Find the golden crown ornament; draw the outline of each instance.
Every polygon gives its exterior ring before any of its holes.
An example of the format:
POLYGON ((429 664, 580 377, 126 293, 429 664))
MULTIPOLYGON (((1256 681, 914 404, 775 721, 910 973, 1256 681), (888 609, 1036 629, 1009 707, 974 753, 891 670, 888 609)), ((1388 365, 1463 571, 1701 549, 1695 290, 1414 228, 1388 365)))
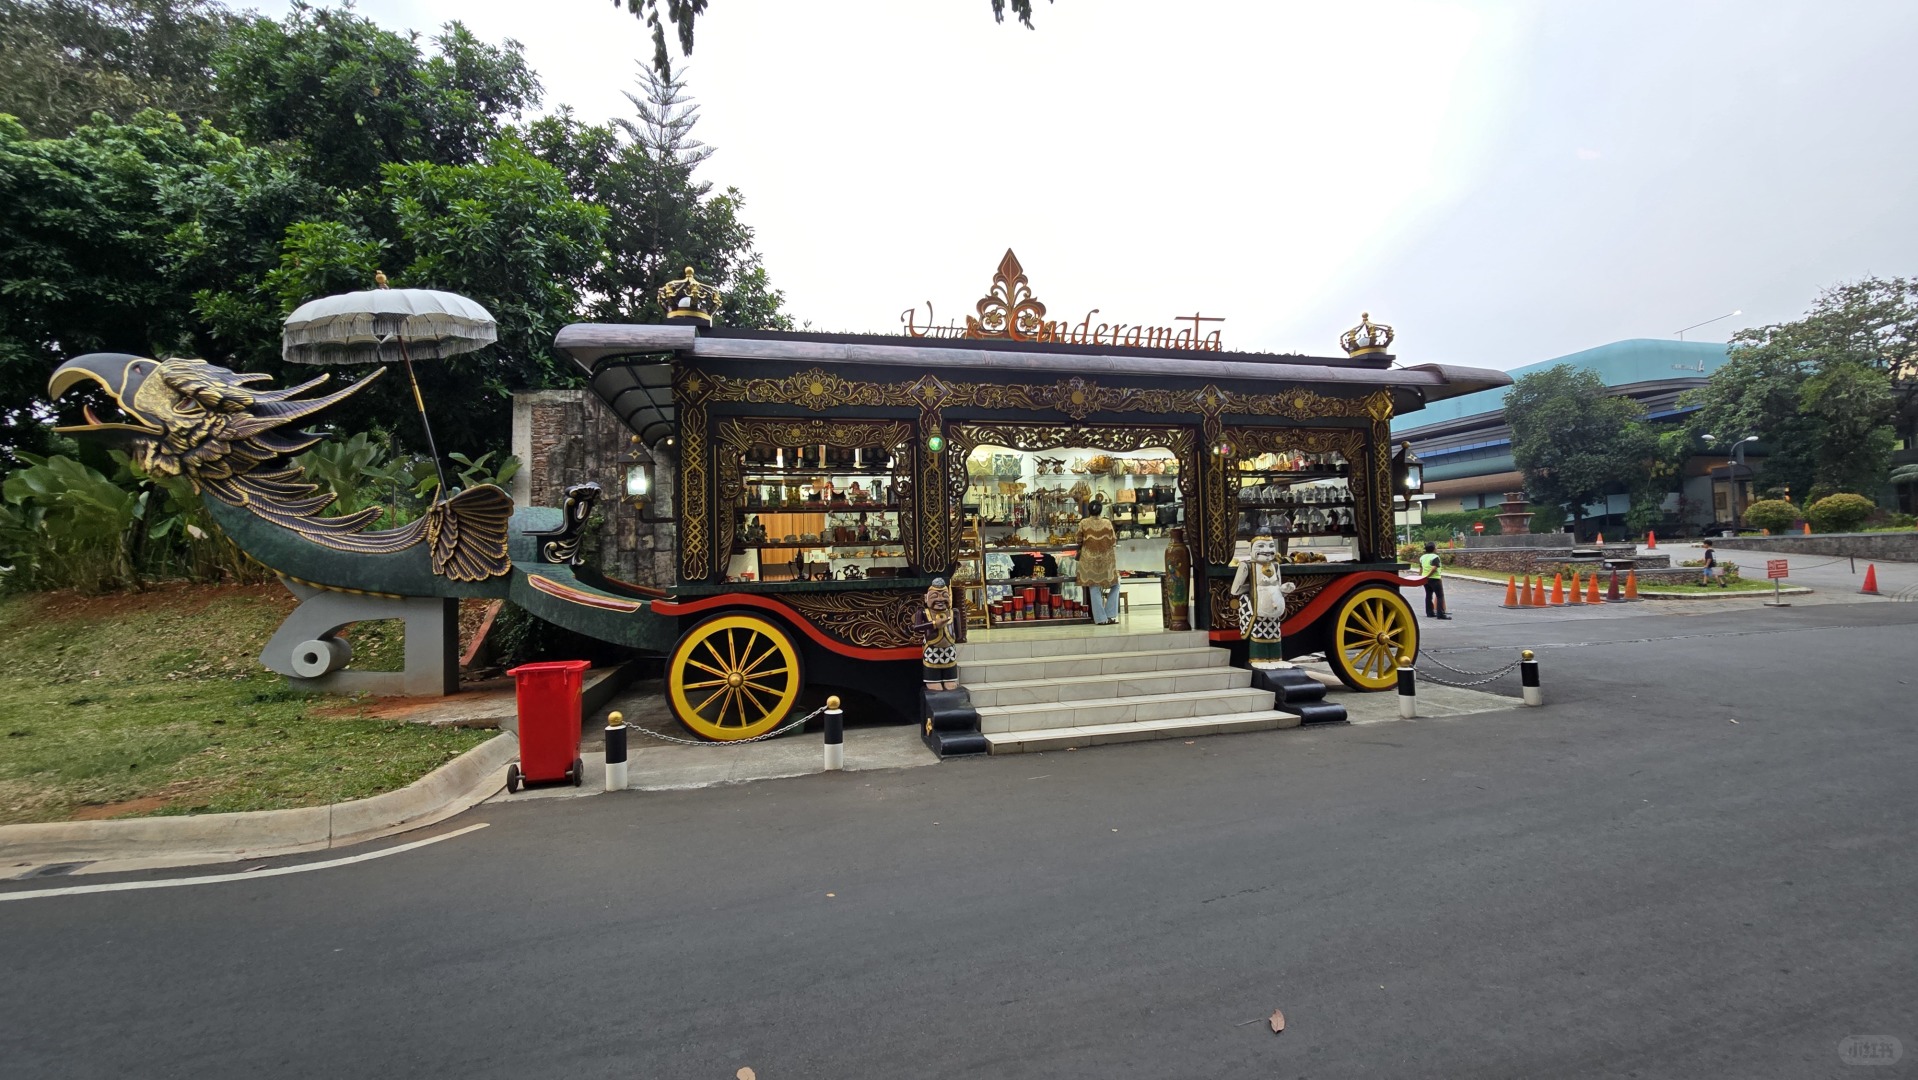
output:
POLYGON ((658 289, 657 296, 668 320, 679 319, 695 320, 702 326, 711 326, 721 307, 722 294, 714 287, 696 280, 694 268, 687 266, 683 278, 670 281, 658 289))
POLYGON ((1362 313, 1360 324, 1341 335, 1339 340, 1342 348, 1351 357, 1384 355, 1396 337, 1392 326, 1372 322, 1368 313, 1362 313))

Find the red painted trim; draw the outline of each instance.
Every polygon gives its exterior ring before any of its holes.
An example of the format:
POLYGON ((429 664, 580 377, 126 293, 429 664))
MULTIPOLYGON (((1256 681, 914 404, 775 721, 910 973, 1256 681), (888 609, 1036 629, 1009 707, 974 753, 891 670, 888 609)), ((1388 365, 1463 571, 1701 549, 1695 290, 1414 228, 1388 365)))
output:
MULTIPOLYGON (((1327 610, 1362 585, 1376 583, 1398 588, 1406 586, 1407 582, 1396 574, 1377 571, 1340 576, 1318 593, 1308 604, 1282 623, 1281 633, 1288 637, 1302 633, 1327 610)), ((1216 643, 1228 643, 1242 640, 1241 632, 1235 629, 1219 630, 1208 631, 1209 641, 1216 643)))
POLYGON ((864 648, 838 641, 826 635, 790 606, 764 595, 747 593, 722 593, 692 601, 655 601, 650 606, 652 611, 670 616, 693 615, 724 607, 755 607, 779 614, 821 646, 842 655, 860 659, 883 660, 916 660, 923 656, 922 648, 912 646, 885 648, 864 648))

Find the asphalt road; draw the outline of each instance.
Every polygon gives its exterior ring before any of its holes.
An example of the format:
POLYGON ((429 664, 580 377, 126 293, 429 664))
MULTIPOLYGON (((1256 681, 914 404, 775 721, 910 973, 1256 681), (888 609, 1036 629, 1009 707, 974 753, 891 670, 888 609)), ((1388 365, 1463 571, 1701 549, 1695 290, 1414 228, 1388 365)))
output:
POLYGON ((1540 646, 1550 707, 1439 720, 1130 745, 714 788, 489 807, 448 824, 490 827, 431 846, 341 868, 235 883, 0 903, 0 1074, 10 1077, 734 1077, 747 1066, 761 1079, 912 1077, 1846 1077, 1918 1074, 1918 863, 1913 857, 1918 604, 1870 603, 1760 611, 1749 606, 1454 620, 1427 642, 1464 668, 1523 644, 1540 646), (1859 1035, 1897 1038, 1908 1056, 1890 1068, 1860 1071, 1840 1060, 1840 1040, 1859 1035), (1265 1020, 1277 1008, 1289 1025, 1276 1037, 1265 1020))

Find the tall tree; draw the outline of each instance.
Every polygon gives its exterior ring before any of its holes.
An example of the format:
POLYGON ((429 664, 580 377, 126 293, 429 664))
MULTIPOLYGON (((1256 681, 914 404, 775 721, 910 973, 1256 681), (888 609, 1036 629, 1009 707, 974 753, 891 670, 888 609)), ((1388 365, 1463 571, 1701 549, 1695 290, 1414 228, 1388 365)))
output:
POLYGON ((1577 531, 1587 507, 1617 493, 1639 496, 1645 490, 1658 454, 1657 436, 1640 422, 1643 407, 1631 399, 1613 394, 1596 373, 1565 363, 1520 377, 1505 397, 1505 416, 1512 432, 1513 458, 1523 474, 1532 502, 1565 505, 1577 531))
POLYGON ((246 147, 206 125, 189 127, 178 118, 148 110, 128 124, 85 125, 66 139, 33 139, 17 121, 0 116, 0 301, 0 448, 35 450, 45 445, 45 432, 36 411, 48 375, 61 360, 86 351, 111 350, 153 355, 192 350, 195 329, 189 285, 169 272, 168 244, 176 227, 163 208, 163 191, 183 178, 246 155, 246 147))
POLYGON ((1713 373, 1706 386, 1690 393, 1684 401, 1701 406, 1691 427, 1729 438, 1757 434, 1768 454, 1757 468, 1758 488, 1788 488, 1797 500, 1840 490, 1871 495, 1882 486, 1900 423, 1908 439, 1918 434, 1918 279, 1871 279, 1826 289, 1802 319, 1740 331, 1734 336, 1728 362, 1713 373))
POLYGON ((480 41, 459 23, 450 23, 433 40, 435 54, 423 55, 416 35, 394 34, 348 8, 332 10, 297 7, 281 23, 259 16, 239 26, 218 59, 220 84, 232 104, 233 129, 253 142, 284 144, 299 157, 304 172, 323 183, 346 190, 377 182, 381 165, 393 162, 426 162, 445 165, 474 164, 511 121, 540 104, 542 87, 524 60, 522 46, 511 39, 495 47, 480 41))
POLYGON ((213 58, 224 45, 236 18, 216 0, 0 0, 0 113, 13 114, 30 133, 44 137, 65 137, 100 111, 123 123, 147 108, 176 113, 189 120, 216 118, 221 110, 213 72, 213 58))
POLYGON ((606 257, 587 287, 589 317, 603 321, 652 321, 664 316, 656 300, 656 288, 688 266, 726 293, 722 322, 746 328, 790 328, 790 321, 779 311, 784 297, 771 286, 753 242, 753 230, 740 217, 744 197, 733 187, 717 193, 694 173, 712 151, 691 136, 698 112, 686 94, 683 76, 663 75, 641 68, 642 95, 628 93, 638 119, 621 119, 608 126, 582 124, 566 110, 529 125, 527 138, 541 156, 563 170, 578 196, 610 211, 605 236, 606 257))

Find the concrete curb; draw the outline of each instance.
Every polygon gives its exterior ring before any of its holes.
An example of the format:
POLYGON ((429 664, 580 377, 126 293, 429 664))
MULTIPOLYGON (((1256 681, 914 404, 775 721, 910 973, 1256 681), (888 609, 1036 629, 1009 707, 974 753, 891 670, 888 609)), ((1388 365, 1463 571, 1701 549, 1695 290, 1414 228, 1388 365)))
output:
POLYGON ((97 821, 40 823, 0 826, 0 867, 32 873, 32 868, 52 864, 89 863, 81 872, 94 873, 236 860, 336 848, 422 827, 452 816, 480 802, 504 786, 504 767, 519 756, 517 735, 505 732, 455 758, 404 788, 368 798, 314 807, 269 811, 97 821))

